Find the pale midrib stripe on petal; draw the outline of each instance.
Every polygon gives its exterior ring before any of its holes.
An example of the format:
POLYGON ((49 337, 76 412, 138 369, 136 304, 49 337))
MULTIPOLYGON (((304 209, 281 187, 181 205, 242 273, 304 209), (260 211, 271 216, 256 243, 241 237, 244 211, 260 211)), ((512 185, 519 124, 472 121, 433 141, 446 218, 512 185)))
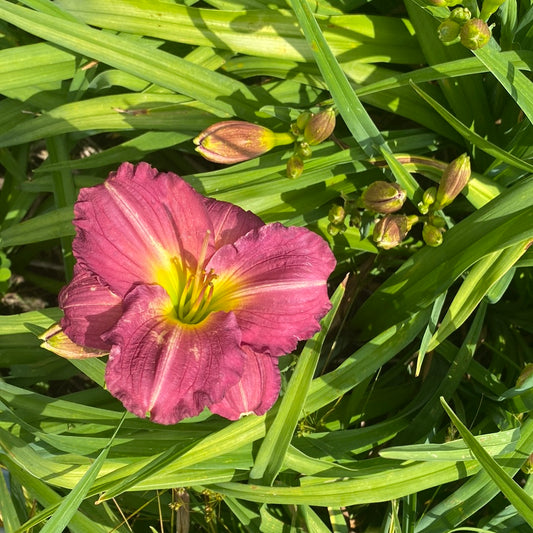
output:
POLYGON ((311 281, 307 280, 302 282, 290 281, 281 281, 274 283, 260 283, 253 287, 238 289, 234 289, 231 294, 232 297, 237 296, 253 295, 265 291, 285 291, 289 289, 296 289, 318 287, 324 286, 325 284, 323 280, 319 280, 311 281))
POLYGON ((124 200, 122 196, 112 185, 109 181, 105 181, 105 185, 116 204, 120 206, 127 215, 127 219, 142 237, 145 242, 148 242, 153 249, 161 259, 162 264, 169 259, 169 254, 158 240, 156 240, 152 233, 146 229, 144 225, 139 222, 136 211, 132 208, 128 202, 124 200))
MULTIPOLYGON (((168 368, 170 368, 175 352, 173 349, 174 346, 179 346, 179 342, 182 332, 177 328, 175 328, 170 335, 171 339, 167 337, 163 342, 167 345, 161 362, 157 366, 157 373, 154 380, 154 385, 150 396, 149 409, 147 410, 151 411, 157 400, 162 390, 164 382, 164 378, 167 372, 168 368)), ((163 319, 158 323, 164 323, 163 319)))

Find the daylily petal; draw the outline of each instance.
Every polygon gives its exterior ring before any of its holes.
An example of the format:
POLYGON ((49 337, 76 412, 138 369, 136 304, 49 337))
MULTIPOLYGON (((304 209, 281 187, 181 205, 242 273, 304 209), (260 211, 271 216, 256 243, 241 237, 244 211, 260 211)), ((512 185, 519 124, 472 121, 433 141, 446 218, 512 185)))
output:
POLYGON ((74 223, 78 232, 73 244, 74 253, 79 262, 95 273, 120 295, 124 296, 135 282, 151 283, 157 281, 159 271, 168 267, 173 256, 189 262, 195 266, 207 233, 213 231, 202 197, 185 182, 173 173, 160 173, 145 163, 134 166, 126 162, 101 185, 81 190, 75 208, 74 223))
POLYGON ((264 222, 256 215, 249 211, 246 211, 235 205, 230 203, 216 200, 212 198, 205 198, 204 202, 213 225, 215 242, 215 248, 217 249, 226 244, 231 244, 251 230, 263 226, 264 222))
POLYGON ((245 415, 253 413, 260 415, 264 414, 275 402, 279 394, 281 380, 277 359, 264 354, 256 353, 244 344, 242 348, 246 355, 244 370, 241 380, 227 391, 223 399, 208 407, 212 412, 231 420, 236 420, 245 415))
POLYGON ((76 265, 75 274, 71 282, 59 292, 59 306, 64 312, 64 316, 61 321, 61 327, 65 333, 75 344, 94 349, 109 351, 111 346, 102 340, 101 335, 113 327, 122 314, 122 299, 102 284, 94 274, 76 265))
POLYGON ((297 227, 286 227, 276 223, 251 231, 231 245, 225 246, 216 251, 206 268, 212 268, 217 274, 217 297, 224 300, 236 316, 242 331, 242 342, 249 345, 256 351, 278 356, 293 351, 299 340, 309 338, 320 329, 319 321, 330 308, 326 281, 335 266, 335 259, 328 245, 322 238, 306 229, 297 227))
POLYGON ((243 372, 244 354, 240 347, 240 332, 234 315, 230 313, 214 313, 201 323, 193 326, 179 323, 172 316, 172 306, 166 292, 159 285, 138 285, 126 296, 124 302, 124 314, 115 327, 105 338, 113 345, 106 371, 106 384, 109 391, 122 402, 128 410, 141 417, 149 415, 152 421, 163 424, 173 424, 187 417, 197 416, 207 405, 220 400, 228 389, 238 381, 243 372))

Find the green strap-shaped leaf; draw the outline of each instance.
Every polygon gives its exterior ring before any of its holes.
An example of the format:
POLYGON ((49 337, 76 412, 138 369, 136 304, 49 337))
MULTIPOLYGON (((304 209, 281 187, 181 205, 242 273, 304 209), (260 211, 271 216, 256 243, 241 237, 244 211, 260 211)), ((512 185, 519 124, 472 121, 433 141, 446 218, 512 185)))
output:
POLYGON ((369 156, 380 156, 380 147, 386 145, 385 140, 357 97, 354 91, 328 45, 314 16, 305 0, 288 0, 292 7, 312 51, 315 59, 336 105, 346 124, 356 141, 369 156))
MULTIPOLYGON (((451 78, 487 72, 490 69, 482 63, 476 56, 468 58, 453 60, 408 72, 404 73, 396 73, 385 79, 369 84, 357 89, 358 96, 362 96, 374 93, 388 90, 407 85, 413 82, 417 84, 451 78)), ((529 71, 533 70, 533 52, 526 50, 514 50, 501 53, 502 58, 509 62, 517 69, 529 71)))
POLYGON ((74 76, 75 70, 75 56, 68 52, 48 43, 33 44, 0 50, 0 92, 10 91, 27 88, 29 86, 41 85, 50 82, 68 79, 74 76), (40 65, 37 73, 35 65, 40 65))
POLYGON ((516 102, 533 125, 533 83, 503 54, 493 46, 487 46, 479 49, 474 52, 477 57, 498 80, 510 95, 516 102))
POLYGON ((20 523, 11 494, 4 475, 4 470, 0 468, 0 513, 2 517, 2 521, 5 528, 9 531, 14 531, 19 527, 20 523))
POLYGON ((437 111, 454 129, 460 133, 463 138, 488 154, 510 165, 527 171, 533 173, 533 164, 524 161, 482 137, 470 129, 445 108, 416 85, 417 84, 411 83, 412 88, 437 111))
MULTIPOLYGON (((526 493, 500 466, 474 437, 468 429, 455 414, 443 398, 441 402, 445 410, 463 438, 468 445, 472 453, 478 460, 484 469, 490 476, 492 480, 516 509, 529 525, 533 527, 533 498, 526 493)), ((523 457, 524 462, 528 457, 529 450, 523 457)))
POLYGON ((257 454, 255 463, 250 473, 250 480, 261 480, 261 484, 272 484, 280 470, 287 450, 300 416, 319 357, 323 343, 339 307, 345 288, 345 284, 341 283, 331 298, 332 308, 322 322, 322 329, 316 336, 306 342, 288 386, 277 411, 276 416, 265 437, 257 454))
MULTIPOLYGON (((201 9, 194 6, 190 7, 181 2, 169 2, 158 0, 143 2, 127 0, 84 0, 83 4, 77 0, 56 0, 57 4, 80 20, 94 26, 198 46, 207 46, 230 50, 236 53, 271 58, 293 59, 300 62, 312 60, 312 53, 301 34, 293 16, 285 10, 266 10, 263 2, 262 8, 246 10, 201 9)), ((376 61, 415 64, 423 59, 416 39, 409 30, 408 24, 401 18, 356 14, 328 17, 320 16, 319 25, 336 57, 355 56, 363 62, 376 61)))
POLYGON ((342 506, 384 501, 397 498, 432 487, 438 486, 473 474, 480 469, 477 461, 462 462, 460 468, 454 463, 435 462, 415 463, 404 465, 391 461, 390 468, 381 467, 378 471, 363 473, 354 479, 343 479, 323 477, 306 480, 302 478, 302 485, 297 487, 252 485, 230 482, 210 485, 210 489, 233 497, 256 502, 288 504, 288 505, 303 504, 321 506, 342 506))
MULTIPOLYGON (((37 476, 33 476, 8 456, 1 453, 1 460, 11 474, 39 504, 46 509, 36 513, 18 529, 9 529, 10 533, 27 533, 33 527, 40 524, 54 512, 59 506, 62 500, 62 496, 56 492, 48 485, 37 476)), ((111 514, 107 508, 96 509, 100 514, 101 523, 97 523, 82 512, 77 512, 72 518, 69 525, 69 530, 73 533, 109 533, 111 527, 117 523, 117 519, 111 514)), ((125 529, 119 528, 116 533, 126 533, 125 529)))
POLYGON ((146 93, 125 93, 123 94, 89 98, 81 101, 63 104, 31 120, 25 120, 0 136, 0 147, 11 146, 31 142, 39 139, 66 133, 85 131, 128 131, 141 129, 179 131, 192 137, 217 119, 212 110, 201 109, 203 106, 182 95, 146 93))
POLYGON ((73 211, 72 207, 64 207, 35 217, 10 227, 0 232, 0 248, 44 241, 67 236, 74 235, 74 227, 72 224, 73 211))
POLYGON ((222 74, 201 67, 181 58, 160 50, 155 50, 146 46, 142 43, 91 28, 82 23, 78 23, 45 13, 41 13, 16 5, 5 0, 0 0, 0 18, 32 34, 55 43, 63 47, 123 70, 148 81, 182 94, 190 96, 218 110, 221 116, 229 117, 235 115, 249 120, 255 118, 255 110, 260 107, 256 98, 247 86, 222 74))
POLYGON ((471 314, 482 299, 496 282, 505 275, 525 252, 530 244, 533 236, 525 241, 499 251, 494 252, 483 258, 470 270, 453 300, 437 331, 429 342, 428 351, 432 350, 454 331, 460 327, 471 314))

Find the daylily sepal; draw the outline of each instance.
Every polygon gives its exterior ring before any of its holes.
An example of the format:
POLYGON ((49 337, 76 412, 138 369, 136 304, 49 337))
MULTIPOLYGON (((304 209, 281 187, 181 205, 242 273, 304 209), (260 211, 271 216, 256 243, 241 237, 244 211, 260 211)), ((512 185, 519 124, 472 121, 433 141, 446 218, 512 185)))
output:
POLYGON ((108 353, 104 350, 84 347, 74 343, 65 333, 59 323, 55 323, 37 338, 43 341, 40 346, 66 359, 81 359, 104 356, 108 353))

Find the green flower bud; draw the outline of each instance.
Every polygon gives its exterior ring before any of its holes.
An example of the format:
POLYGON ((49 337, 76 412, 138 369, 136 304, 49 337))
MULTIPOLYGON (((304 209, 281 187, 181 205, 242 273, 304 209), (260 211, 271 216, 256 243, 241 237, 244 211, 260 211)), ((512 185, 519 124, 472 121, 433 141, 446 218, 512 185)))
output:
POLYGON ((437 189, 434 187, 429 187, 423 194, 422 201, 418 205, 419 212, 424 215, 428 213, 430 206, 435 203, 437 189))
POLYGON ((430 205, 434 203, 436 198, 436 194, 437 190, 436 187, 429 187, 428 189, 424 191, 423 196, 423 200, 422 200, 426 205, 430 205))
POLYGON ((304 130, 304 139, 311 145, 315 145, 320 143, 329 137, 333 133, 336 122, 335 113, 332 107, 328 109, 312 116, 307 123, 304 130))
POLYGON ((460 32, 460 40, 462 45, 469 49, 474 50, 478 49, 484 46, 489 42, 491 35, 491 31, 488 25, 481 18, 472 18, 463 25, 460 32))
POLYGON ((363 219, 361 212, 358 210, 351 210, 351 212, 349 212, 350 219, 349 224, 350 227, 360 227, 362 223, 362 217, 363 219))
POLYGON ((384 181, 375 181, 363 192, 361 199, 364 206, 368 209, 385 214, 392 213, 401 209, 406 199, 406 192, 396 183, 392 183, 384 181))
POLYGON ((422 236, 425 243, 430 246, 435 247, 440 246, 443 241, 443 236, 442 231, 438 228, 430 224, 424 224, 422 232, 422 236))
POLYGON ((295 154, 289 158, 286 168, 287 177, 291 179, 295 179, 301 176, 303 172, 304 167, 304 163, 302 159, 299 155, 295 154))
POLYGON ((373 239, 377 246, 386 249, 390 249, 399 245, 405 238, 410 228, 409 218, 405 215, 398 215, 388 214, 377 222, 374 228, 373 235, 373 239))
POLYGON ((428 223, 433 226, 440 229, 441 228, 445 228, 446 226, 446 222, 444 218, 438 215, 433 214, 429 216, 428 223))
POLYGON ((248 160, 259 156, 267 152, 276 146, 294 143, 294 136, 289 133, 275 133, 266 127, 243 121, 230 120, 216 123, 209 127, 192 141, 197 145, 196 150, 206 159, 215 163, 230 164, 248 160))
POLYGON ((327 227, 327 231, 331 236, 335 236, 346 231, 347 228, 345 224, 339 224, 329 223, 327 227))
POLYGON ((467 184, 471 174, 470 159, 466 154, 463 154, 448 165, 444 171, 440 181, 433 207, 436 210, 441 209, 450 204, 459 194, 467 184))
POLYGON ((299 156, 303 158, 307 158, 311 156, 312 154, 312 150, 308 143, 304 141, 297 143, 296 150, 296 152, 299 156))
POLYGON ((481 20, 487 21, 493 13, 495 13, 500 6, 506 1, 504 0, 484 0, 482 6, 480 16, 481 20))
POLYGON ((295 137, 293 138, 297 138, 300 134, 301 133, 298 127, 296 122, 292 122, 290 125, 290 133, 295 137))
POLYGON ((313 115, 309 111, 305 111, 298 116, 296 120, 296 124, 298 129, 302 132, 313 115))
POLYGON ((441 42, 446 43, 451 43, 458 39, 461 29, 460 24, 450 19, 446 19, 439 25, 437 29, 439 38, 441 42))
POLYGON ((461 25, 462 25, 471 19, 471 13, 468 8, 460 7, 455 7, 451 12, 449 19, 454 21, 461 25))
POLYGON ((529 475, 533 473, 533 454, 530 454, 528 458, 522 466, 521 469, 525 474, 529 475))
POLYGON ((344 223, 345 218, 346 214, 344 207, 336 204, 331 206, 328 215, 328 220, 333 224, 338 225, 344 223))

